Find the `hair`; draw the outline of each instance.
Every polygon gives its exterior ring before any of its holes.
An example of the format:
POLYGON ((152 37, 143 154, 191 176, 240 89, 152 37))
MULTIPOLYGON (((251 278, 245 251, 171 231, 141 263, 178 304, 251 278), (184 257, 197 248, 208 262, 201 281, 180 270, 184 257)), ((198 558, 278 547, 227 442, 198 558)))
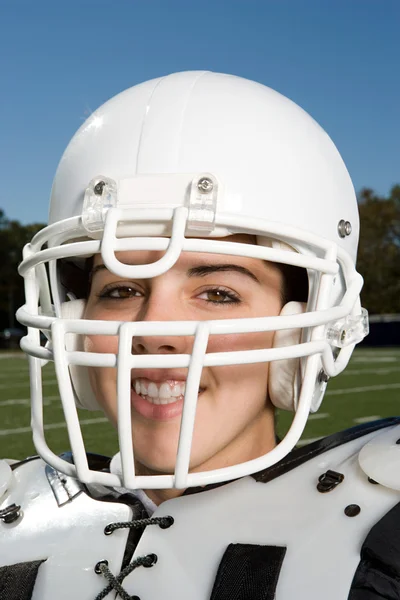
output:
POLYGON ((290 301, 307 302, 309 289, 308 286, 308 277, 306 269, 296 266, 278 263, 274 264, 280 271, 282 275, 283 283, 281 295, 282 303, 282 307, 290 301))

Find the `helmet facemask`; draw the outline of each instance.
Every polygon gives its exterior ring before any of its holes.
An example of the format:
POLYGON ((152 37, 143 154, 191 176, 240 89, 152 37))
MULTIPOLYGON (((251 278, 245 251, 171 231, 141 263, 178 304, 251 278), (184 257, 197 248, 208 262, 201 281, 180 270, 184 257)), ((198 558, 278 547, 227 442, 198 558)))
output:
MULTIPOLYGON (((68 300, 55 261, 49 260, 49 278, 56 316, 44 316, 38 308, 38 291, 36 287, 36 308, 35 325, 51 333, 51 346, 41 349, 33 341, 32 318, 21 308, 19 315, 31 328, 23 346, 32 356, 32 367, 39 372, 41 360, 54 360, 75 464, 67 466, 67 471, 87 483, 96 482, 133 488, 173 487, 180 488, 231 479, 266 468, 287 454, 300 438, 310 412, 318 408, 329 377, 341 372, 350 357, 356 338, 347 332, 349 325, 360 323, 363 317, 351 317, 360 309, 357 300, 362 278, 354 271, 345 274, 346 260, 323 258, 323 246, 317 249, 321 258, 292 251, 295 240, 274 243, 274 238, 260 235, 260 230, 253 230, 252 235, 257 236, 258 244, 246 244, 217 239, 184 237, 176 224, 171 237, 114 237, 115 245, 132 251, 144 248, 163 252, 163 258, 179 245, 177 260, 183 251, 253 257, 272 262, 279 258, 284 265, 301 266, 312 274, 308 303, 292 302, 286 303, 279 316, 201 321, 134 322, 96 321, 84 318, 85 299, 68 300), (292 425, 284 439, 266 455, 238 464, 210 471, 190 473, 190 458, 201 374, 204 367, 251 364, 268 363, 270 367, 268 386, 269 397, 277 407, 296 411, 292 425), (132 436, 131 391, 131 370, 138 369, 187 369, 187 381, 175 469, 175 473, 158 475, 136 475, 132 436), (122 464, 122 474, 93 472, 89 469, 75 405, 93 410, 99 407, 89 379, 89 368, 116 368, 118 407, 117 425, 122 464), (165 336, 193 336, 192 354, 133 354, 132 347, 135 336, 159 336, 161 327, 165 336), (274 343, 269 348, 211 353, 205 351, 213 336, 253 332, 274 332, 274 343), (86 352, 83 339, 95 335, 118 337, 118 349, 113 352, 86 352), (346 283, 347 288, 337 306, 328 306, 332 288, 338 279, 346 283)), ((22 272, 28 263, 27 278, 44 256, 60 255, 80 247, 82 260, 88 255, 87 246, 97 245, 106 266, 111 248, 96 241, 79 240, 75 226, 71 232, 74 238, 45 250, 37 249, 32 258, 21 265, 22 272)), ((129 265, 119 261, 115 249, 109 271, 118 264, 118 275, 142 279, 147 268, 153 272, 155 263, 147 265, 129 265)), ((61 470, 66 468, 47 446, 37 417, 34 441, 48 462, 61 470)), ((48 272, 40 266, 41 270, 41 296, 47 299, 47 311, 49 293, 44 275, 48 272)), ((40 391, 34 392, 35 400, 34 414, 39 415, 43 407, 40 391)), ((183 217, 176 208, 171 219, 179 223, 187 218, 188 210, 183 217)), ((113 208, 106 214, 113 216, 113 222, 120 224, 123 213, 116 215, 111 213, 122 209, 113 208)), ((160 275, 172 267, 159 259, 160 275)), ((129 228, 129 216, 123 223, 123 228, 129 228)), ((332 248, 327 248, 326 255, 332 255, 332 248)), ((79 253, 72 253, 79 264, 79 253)))

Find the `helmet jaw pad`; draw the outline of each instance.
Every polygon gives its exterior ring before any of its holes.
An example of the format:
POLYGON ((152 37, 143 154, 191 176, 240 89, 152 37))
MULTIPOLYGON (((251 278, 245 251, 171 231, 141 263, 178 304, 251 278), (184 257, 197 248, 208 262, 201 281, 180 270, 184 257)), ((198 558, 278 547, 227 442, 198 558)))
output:
MULTIPOLYGON (((270 400, 275 407, 285 410, 292 411, 296 410, 299 398, 301 377, 300 376, 300 358, 291 358, 277 361, 271 361, 269 368, 268 389, 270 400)), ((273 348, 278 348, 297 345, 300 343, 302 330, 299 328, 276 330, 273 341, 273 348)), ((306 311, 306 307, 305 303, 292 301, 284 305, 279 316, 285 316, 301 314, 306 311)))

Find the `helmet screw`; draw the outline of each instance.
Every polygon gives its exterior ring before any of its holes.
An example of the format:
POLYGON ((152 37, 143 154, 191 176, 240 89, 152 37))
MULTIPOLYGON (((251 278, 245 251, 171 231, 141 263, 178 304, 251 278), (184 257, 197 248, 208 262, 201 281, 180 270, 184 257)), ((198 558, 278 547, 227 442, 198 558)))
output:
POLYGON ((104 181, 99 181, 94 187, 94 191, 95 195, 101 196, 103 192, 103 190, 105 186, 106 185, 104 181))
POLYGON ((329 381, 329 377, 325 372, 323 369, 321 369, 318 375, 318 382, 321 383, 326 383, 329 381))
POLYGON ((20 505, 13 503, 0 511, 0 520, 7 524, 11 524, 21 517, 22 513, 20 505))
POLYGON ((200 193, 204 194, 209 193, 213 190, 214 185, 212 180, 210 178, 206 177, 201 177, 203 178, 200 178, 197 184, 197 187, 200 192, 200 193))
POLYGON ((343 238, 350 235, 352 231, 352 226, 350 222, 343 220, 343 219, 339 221, 338 226, 338 233, 341 238, 343 238))

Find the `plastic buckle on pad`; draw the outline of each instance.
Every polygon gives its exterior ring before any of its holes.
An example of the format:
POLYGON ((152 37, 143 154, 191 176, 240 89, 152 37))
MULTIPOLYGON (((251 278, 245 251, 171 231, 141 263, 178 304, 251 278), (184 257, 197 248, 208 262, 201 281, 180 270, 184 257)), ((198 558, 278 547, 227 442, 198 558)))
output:
POLYGON ((322 493, 325 493, 331 491, 337 487, 344 479, 344 475, 338 472, 332 470, 328 470, 318 478, 317 490, 322 493))

